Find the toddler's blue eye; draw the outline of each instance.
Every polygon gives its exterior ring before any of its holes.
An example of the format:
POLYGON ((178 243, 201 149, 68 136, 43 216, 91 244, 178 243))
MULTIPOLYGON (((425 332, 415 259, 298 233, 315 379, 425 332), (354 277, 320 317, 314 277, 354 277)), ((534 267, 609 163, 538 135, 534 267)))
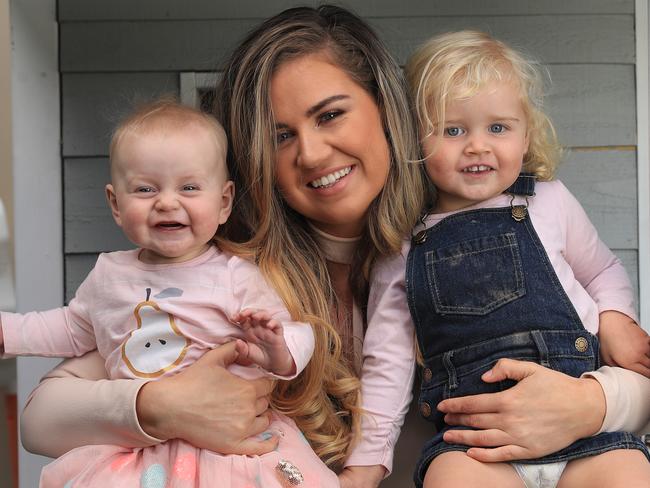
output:
POLYGON ((445 135, 452 137, 456 137, 461 135, 465 132, 462 128, 458 127, 448 127, 446 128, 445 129, 445 135))
POLYGON ((491 133, 499 134, 505 132, 506 128, 504 125, 500 124, 492 124, 489 129, 491 133))

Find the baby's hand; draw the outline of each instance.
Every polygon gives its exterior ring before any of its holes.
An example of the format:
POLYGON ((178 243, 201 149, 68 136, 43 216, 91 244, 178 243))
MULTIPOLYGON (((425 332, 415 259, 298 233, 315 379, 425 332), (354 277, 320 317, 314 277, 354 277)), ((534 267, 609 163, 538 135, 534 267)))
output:
POLYGON ((349 466, 344 469, 339 476, 339 480, 341 488, 376 488, 384 477, 386 471, 384 467, 380 465, 374 465, 372 466, 349 466))
POLYGON ((650 336, 629 317, 622 313, 614 311, 605 311, 600 314, 598 335, 601 345, 600 349, 602 358, 605 363, 612 366, 617 366, 634 371, 650 378, 650 336))
POLYGON ((265 369, 281 376, 288 376, 295 373, 296 369, 295 364, 284 339, 282 325, 267 312, 250 309, 246 309, 233 316, 232 321, 238 324, 244 334, 244 340, 237 339, 238 363, 246 365, 253 363, 265 369))

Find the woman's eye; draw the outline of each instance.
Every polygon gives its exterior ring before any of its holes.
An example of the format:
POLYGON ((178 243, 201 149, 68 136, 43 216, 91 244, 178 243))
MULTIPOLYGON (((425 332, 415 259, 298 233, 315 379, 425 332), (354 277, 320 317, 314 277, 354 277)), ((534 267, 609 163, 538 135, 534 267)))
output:
POLYGON ((490 125, 489 130, 492 133, 499 134, 505 132, 506 128, 503 124, 499 124, 498 123, 490 125))
POLYGON ((462 128, 458 127, 449 127, 445 128, 445 135, 446 135, 450 137, 456 137, 461 135, 465 132, 462 128))
POLYGON ((324 113, 319 116, 318 121, 320 123, 326 123, 337 118, 338 117, 342 114, 342 112, 337 110, 333 110, 324 113))
POLYGON ((276 135, 276 142, 278 145, 281 144, 291 138, 291 133, 287 131, 283 131, 281 132, 277 132, 276 135))

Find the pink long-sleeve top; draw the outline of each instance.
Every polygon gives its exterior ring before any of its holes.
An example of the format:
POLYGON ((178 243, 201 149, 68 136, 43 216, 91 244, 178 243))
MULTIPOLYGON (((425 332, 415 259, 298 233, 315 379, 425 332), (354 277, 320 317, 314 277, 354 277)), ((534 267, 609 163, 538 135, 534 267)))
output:
MULTIPOLYGON (((406 240, 400 254, 379 262, 373 271, 368 308, 368 325, 363 345, 362 390, 362 405, 369 413, 362 422, 363 438, 348 458, 346 465, 382 464, 390 471, 394 447, 411 400, 411 390, 415 369, 415 330, 407 304, 405 282, 406 259, 410 248, 410 240, 406 240)), ((596 230, 579 203, 560 181, 537 183, 535 196, 529 198, 528 209, 529 215, 557 275, 586 329, 594 334, 598 332, 599 313, 606 310, 617 310, 636 320, 632 288, 621 262, 598 237, 596 230)), ((462 209, 509 207, 511 196, 499 195, 480 204, 462 209)), ((429 228, 452 213, 431 214, 423 224, 429 228)))
MULTIPOLYGON (((243 259, 223 253, 213 246, 203 254, 187 262, 168 264, 146 264, 138 259, 139 250, 124 251, 101 254, 94 268, 81 285, 69 306, 44 312, 33 312, 25 314, 1 313, 6 355, 78 356, 96 348, 105 361, 105 367, 111 379, 154 378, 178 372, 195 361, 212 347, 243 336, 243 331, 229 319, 244 309, 266 310, 283 325, 284 337, 296 365, 296 374, 281 379, 292 378, 306 367, 314 349, 313 331, 308 324, 293 321, 280 298, 266 283, 257 267, 243 259)), ((247 378, 255 378, 267 373, 254 366, 246 367, 234 364, 229 367, 234 373, 247 378)))
MULTIPOLYGON (((139 390, 149 380, 108 380, 102 359, 96 351, 82 357, 66 360, 45 376, 28 400, 21 417, 21 438, 26 450, 55 458, 78 446, 89 444, 117 444, 129 447, 144 447, 161 441, 144 433, 139 423, 136 410, 136 401, 139 390)), ((634 431, 641 429, 650 418, 650 379, 636 373, 619 368, 604 367, 591 374, 600 384, 605 394, 607 411, 601 431, 623 430, 634 431)), ((386 449, 373 442, 378 436, 364 429, 361 446, 371 446, 353 451, 346 465, 382 465, 391 470, 394 441, 398 436, 401 424, 389 424, 386 449)), ((366 368, 382 369, 388 377, 392 377, 391 358, 374 357, 381 349, 381 330, 375 327, 380 318, 378 314, 379 297, 375 287, 370 302, 374 303, 369 318, 374 332, 367 334, 364 349, 368 359, 366 368)), ((354 242, 320 233, 319 244, 329 260, 338 263, 349 263, 355 248, 354 242)), ((393 410, 400 411, 400 399, 408 405, 411 394, 400 390, 398 398, 393 400, 389 390, 381 398, 375 397, 376 405, 365 405, 374 412, 385 400, 398 407, 393 410)), ((353 326, 356 337, 360 339, 363 327, 361 315, 357 309, 353 326)), ((419 455, 421 445, 409 445, 410 454, 403 457, 411 462, 419 455)), ((397 338, 404 342, 412 341, 412 336, 397 333, 397 338)), ((398 322, 395 327, 396 332, 403 331, 398 322)), ((388 268, 386 275, 393 276, 388 268)), ((400 264, 396 259, 394 265, 400 264)))

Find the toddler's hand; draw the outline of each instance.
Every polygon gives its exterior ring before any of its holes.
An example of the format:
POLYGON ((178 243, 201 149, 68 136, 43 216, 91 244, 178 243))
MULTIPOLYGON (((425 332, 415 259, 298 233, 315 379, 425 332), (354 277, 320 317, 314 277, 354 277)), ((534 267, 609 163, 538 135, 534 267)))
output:
POLYGON ((650 378, 650 336, 629 317, 622 313, 614 311, 605 311, 600 314, 598 335, 601 346, 601 356, 606 365, 617 366, 634 371, 650 378))
POLYGON ((282 376, 288 376, 295 373, 296 367, 284 338, 282 325, 267 312, 250 309, 246 309, 233 316, 232 321, 238 324, 244 334, 244 340, 237 339, 237 350, 239 354, 238 363, 246 365, 253 363, 269 371, 282 376))
POLYGON ((344 469, 339 476, 340 488, 377 488, 384 477, 386 470, 382 465, 374 465, 372 466, 349 466, 344 469))

